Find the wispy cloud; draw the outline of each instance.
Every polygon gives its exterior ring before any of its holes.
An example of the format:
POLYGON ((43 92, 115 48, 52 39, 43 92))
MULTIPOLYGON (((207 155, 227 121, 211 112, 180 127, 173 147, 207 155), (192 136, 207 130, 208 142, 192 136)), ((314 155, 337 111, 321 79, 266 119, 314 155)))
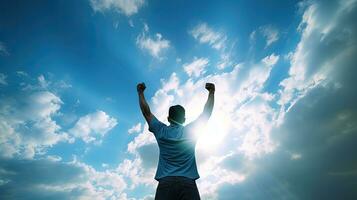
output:
POLYGON ((218 50, 223 49, 225 46, 226 37, 223 33, 217 32, 216 32, 205 23, 201 23, 196 26, 191 30, 189 32, 193 37, 201 43, 205 44, 209 44, 212 48, 214 48, 218 50))
POLYGON ((140 8, 144 5, 144 0, 90 0, 90 3, 94 11, 104 12, 105 11, 113 9, 114 10, 124 14, 127 16, 130 16, 137 13, 140 8))
POLYGON ((212 26, 211 28, 207 23, 201 23, 197 25, 192 29, 187 32, 198 41, 198 42, 202 44, 206 44, 210 47, 218 51, 219 53, 220 60, 218 61, 216 65, 217 69, 221 70, 234 65, 233 52, 237 42, 237 39, 228 39, 228 36, 222 31, 215 30, 212 26))
POLYGON ((20 83, 21 89, 25 91, 31 91, 46 90, 50 89, 54 91, 64 90, 72 87, 72 85, 66 81, 64 80, 51 80, 52 74, 50 74, 46 76, 44 74, 40 74, 36 79, 34 79, 25 72, 23 71, 17 71, 16 74, 17 76, 22 78, 24 81, 20 83))
POLYGON ((168 40, 164 39, 160 33, 156 33, 154 37, 149 36, 149 28, 147 24, 144 24, 144 31, 137 37, 136 42, 137 46, 141 49, 146 51, 152 56, 155 58, 160 59, 162 59, 162 52, 170 47, 170 43, 168 40))
POLYGON ((191 63, 185 63, 183 66, 184 69, 186 73, 190 76, 199 77, 200 75, 205 73, 205 67, 208 65, 209 61, 207 58, 198 58, 200 59, 195 58, 191 63))
POLYGON ((256 41, 259 36, 263 37, 265 41, 265 48, 267 48, 279 40, 280 35, 279 31, 275 26, 271 25, 263 25, 265 26, 261 26, 256 30, 252 31, 250 35, 249 36, 249 40, 251 44, 255 44, 256 41))
POLYGON ((137 123, 137 124, 131 127, 128 131, 129 134, 138 133, 141 131, 141 127, 142 127, 141 123, 137 123))
POLYGON ((269 47, 271 45, 275 42, 278 41, 279 37, 279 33, 278 29, 271 25, 267 25, 259 28, 259 30, 263 36, 266 40, 266 44, 265 47, 269 47))

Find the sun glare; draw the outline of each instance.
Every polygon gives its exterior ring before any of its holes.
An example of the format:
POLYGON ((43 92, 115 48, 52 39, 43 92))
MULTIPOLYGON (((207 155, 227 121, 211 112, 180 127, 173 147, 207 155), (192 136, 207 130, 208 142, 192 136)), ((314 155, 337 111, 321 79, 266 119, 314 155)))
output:
POLYGON ((206 126, 202 125, 201 125, 197 127, 195 132, 197 133, 198 137, 197 149, 203 149, 201 150, 211 151, 219 149, 219 144, 220 146, 223 142, 224 136, 225 136, 228 130, 229 126, 228 121, 222 120, 223 119, 219 120, 216 116, 216 118, 211 118, 206 126))

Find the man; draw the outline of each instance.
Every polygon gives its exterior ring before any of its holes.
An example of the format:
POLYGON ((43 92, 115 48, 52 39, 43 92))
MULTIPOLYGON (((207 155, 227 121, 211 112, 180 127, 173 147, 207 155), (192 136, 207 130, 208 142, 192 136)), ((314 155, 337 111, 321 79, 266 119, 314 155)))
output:
POLYGON ((144 83, 139 83, 137 86, 137 90, 139 98, 139 102, 141 110, 149 126, 149 130, 153 133, 158 143, 160 151, 158 167, 156 172, 155 179, 159 181, 159 183, 156 191, 155 200, 199 200, 200 198, 195 180, 199 178, 195 157, 196 133, 198 125, 206 123, 211 116, 214 104, 215 85, 211 83, 206 83, 205 87, 209 92, 208 99, 204 107, 204 110, 196 120, 185 126, 183 124, 185 121, 185 110, 181 105, 170 106, 168 120, 171 125, 168 126, 161 122, 152 114, 144 96, 144 91, 146 87, 144 83))

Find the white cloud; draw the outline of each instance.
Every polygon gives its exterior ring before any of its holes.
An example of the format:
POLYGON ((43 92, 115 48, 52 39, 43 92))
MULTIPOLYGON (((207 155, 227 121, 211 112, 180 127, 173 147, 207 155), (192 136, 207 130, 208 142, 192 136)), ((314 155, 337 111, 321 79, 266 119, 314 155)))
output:
POLYGON ((154 103, 154 107, 152 108, 154 113, 159 113, 161 114, 157 117, 165 117, 165 116, 167 112, 168 114, 167 109, 172 102, 174 98, 175 97, 171 94, 167 94, 171 91, 177 90, 180 83, 180 81, 176 73, 172 73, 168 81, 163 80, 165 79, 161 79, 162 88, 156 91, 154 96, 152 99, 153 105, 154 103))
POLYGON ((32 105, 24 109, 27 111, 26 114, 36 119, 40 119, 48 117, 54 114, 60 109, 60 105, 63 104, 63 103, 60 98, 55 95, 55 94, 48 92, 37 92, 29 96, 29 103, 34 105, 32 105))
POLYGON ((147 25, 148 24, 144 24, 144 31, 137 37, 136 42, 136 43, 140 49, 148 51, 149 54, 154 57, 158 59, 162 59, 161 55, 164 50, 169 48, 170 46, 170 42, 167 40, 162 38, 162 36, 160 33, 156 33, 155 36, 156 37, 152 37, 148 36, 148 33, 149 29, 147 25))
POLYGON ((200 59, 195 58, 191 63, 185 63, 183 66, 184 69, 186 73, 190 76, 199 77, 200 75, 205 73, 205 67, 208 65, 209 61, 207 58, 198 58, 200 59))
POLYGON ((277 56, 274 54, 271 55, 266 57, 262 59, 262 62, 267 65, 269 66, 273 66, 278 62, 279 58, 279 56, 277 56))
MULTIPOLYGON (((355 1, 344 1, 338 4, 339 9, 329 10, 332 16, 331 20, 326 20, 325 12, 324 8, 320 8, 324 4, 314 3, 308 6, 307 6, 298 29, 302 34, 301 39, 294 52, 289 56, 291 66, 289 72, 289 77, 283 80, 280 84, 282 86, 281 95, 279 100, 279 104, 284 105, 285 109, 289 110, 299 99, 305 96, 308 91, 330 79, 328 75, 339 60, 338 57, 345 56, 346 52, 353 51, 355 41, 352 35, 354 28, 352 24, 342 16, 347 15, 354 11, 350 7, 355 1)), ((332 4, 336 4, 336 2, 331 2, 332 4)))
POLYGON ((0 156, 10 158, 17 157, 30 159, 45 154, 47 149, 62 141, 71 143, 74 141, 74 137, 78 137, 88 142, 100 139, 117 124, 116 119, 107 115, 104 111, 99 111, 87 115, 80 118, 71 130, 65 130, 60 126, 66 123, 69 125, 68 120, 74 122, 77 117, 72 113, 61 113, 61 107, 64 103, 61 99, 54 91, 68 86, 65 82, 59 81, 49 81, 42 75, 34 79, 25 73, 16 73, 23 78, 24 82, 19 83, 22 88, 15 88, 11 94, 0 97, 0 126, 1 130, 0 139, 0 156), (35 84, 27 83, 34 80, 35 84), (57 119, 59 118, 64 118, 64 120, 57 119))
MULTIPOLYGON (((15 86, 12 93, 0 96, 0 188, 7 192, 0 192, 0 199, 8 198, 10 196, 16 199, 20 198, 43 199, 47 198, 54 199, 128 199, 124 190, 128 187, 122 175, 117 173, 116 169, 106 169, 103 171, 98 171, 91 166, 84 163, 80 162, 75 158, 72 162, 63 162, 60 156, 47 154, 47 149, 57 144, 62 141, 71 143, 73 139, 70 135, 66 133, 58 122, 57 117, 62 116, 61 108, 64 103, 57 93, 49 91, 54 89, 48 80, 42 75, 37 78, 32 78, 28 75, 24 73, 16 73, 24 79, 37 82, 24 90, 15 86)), ((103 136, 117 124, 116 119, 110 117, 102 111, 98 111, 81 117, 70 132, 83 131, 81 137, 90 137, 95 134, 103 136)))
POLYGON ((236 112, 236 119, 239 123, 239 127, 238 130, 245 133, 240 146, 238 147, 238 151, 243 153, 243 155, 249 158, 255 158, 273 152, 276 146, 272 140, 270 135, 271 131, 276 125, 276 111, 269 105, 269 101, 265 100, 261 97, 255 97, 255 98, 241 106, 236 112))
POLYGON ((223 185, 228 184, 237 184, 243 182, 246 178, 244 174, 239 170, 243 166, 234 166, 233 170, 225 167, 224 162, 229 158, 233 156, 231 152, 227 154, 222 156, 209 156, 205 162, 201 162, 198 166, 201 178, 197 182, 200 194, 202 199, 219 199, 217 194, 217 190, 223 185))
POLYGON ((279 33, 278 29, 271 25, 267 25, 259 28, 260 32, 266 40, 266 46, 264 47, 268 47, 275 42, 278 41, 279 37, 279 33))
POLYGON ((0 106, 0 125, 2 130, 0 146, 0 152, 2 156, 8 157, 12 157, 16 155, 27 158, 32 158, 37 153, 39 153, 45 150, 45 148, 50 147, 60 141, 65 141, 69 139, 67 134, 60 131, 61 127, 56 122, 53 118, 59 111, 62 103, 61 99, 51 92, 45 91, 39 92, 17 94, 22 97, 20 98, 17 96, 10 96, 2 99, 0 106))
POLYGON ((144 0, 90 0, 90 3, 94 11, 104 12, 105 11, 113 9, 114 10, 124 14, 127 16, 130 16, 137 13, 140 8, 144 5, 144 0))
POLYGON ((79 118, 79 119, 74 126, 74 127, 69 130, 69 134, 70 133, 75 136, 75 137, 80 138, 87 143, 95 141, 99 138, 97 137, 102 137, 113 128, 117 125, 117 121, 115 118, 111 117, 108 115, 103 111, 100 110, 93 113, 91 113, 79 118))
POLYGON ((143 128, 142 133, 135 137, 135 139, 128 144, 128 152, 135 154, 138 148, 142 146, 150 144, 155 142, 155 138, 152 137, 152 133, 149 133, 147 123, 143 128))
POLYGON ((153 195, 148 195, 143 198, 139 200, 154 200, 155 196, 153 195))
POLYGON ((193 37, 201 43, 205 44, 205 43, 210 45, 213 48, 219 50, 224 48, 225 46, 226 37, 224 34, 217 32, 216 32, 205 23, 200 23, 191 30, 189 32, 193 37))
POLYGON ((137 123, 137 124, 131 127, 128 131, 129 134, 138 133, 141 131, 141 123, 137 123))
POLYGON ((257 37, 262 36, 265 40, 265 48, 269 47, 270 46, 274 43, 279 40, 280 35, 279 30, 275 27, 271 25, 263 25, 265 26, 261 26, 256 30, 252 31, 249 36, 249 43, 250 41, 251 45, 255 45, 257 38, 257 37))
POLYGON ((6 80, 7 76, 5 74, 1 73, 0 74, 0 84, 3 85, 7 85, 7 81, 6 80))
POLYGON ((22 71, 18 71, 16 72, 17 76, 18 76, 23 78, 24 82, 20 82, 21 89, 25 91, 40 91, 44 90, 59 91, 73 87, 72 86, 72 85, 64 80, 54 80, 50 78, 54 76, 53 75, 49 73, 50 74, 46 77, 45 75, 41 74, 36 78, 38 79, 32 79, 26 72, 22 71))
POLYGON ((71 88, 72 86, 72 85, 68 83, 63 80, 59 80, 61 81, 55 83, 55 87, 57 87, 63 89, 71 88))
MULTIPOLYGON (((234 65, 233 64, 233 62, 231 58, 232 54, 231 56, 231 52, 227 53, 223 52, 225 53, 221 53, 220 58, 221 59, 217 65, 217 68, 221 70, 221 69, 225 69, 226 67, 234 65)), ((233 44, 232 46, 234 46, 233 44)))
POLYGON ((62 160, 62 157, 61 157, 57 155, 49 155, 48 154, 47 159, 51 161, 57 162, 62 160))
POLYGON ((123 177, 129 178, 128 185, 130 189, 134 189, 136 187, 140 184, 145 184, 143 185, 150 186, 152 190, 157 185, 157 181, 154 178, 155 170, 157 169, 151 168, 144 168, 142 162, 139 155, 138 154, 134 154, 135 158, 132 160, 126 159, 117 167, 116 172, 123 175, 123 177))
POLYGON ((246 73, 241 87, 242 87, 241 91, 242 95, 248 97, 252 97, 257 96, 257 92, 258 92, 263 88, 264 84, 269 77, 272 69, 279 59, 279 56, 273 54, 264 58, 260 62, 256 64, 252 64, 249 66, 243 66, 246 68, 250 67, 249 71, 242 71, 242 73, 246 73))
POLYGON ((116 173, 116 171, 114 170, 97 171, 92 167, 75 159, 72 163, 77 166, 84 168, 87 175, 88 175, 89 179, 89 180, 93 186, 93 189, 97 190, 100 194, 102 193, 101 188, 109 190, 102 194, 112 195, 116 193, 119 194, 127 187, 127 185, 124 180, 121 174, 116 173))

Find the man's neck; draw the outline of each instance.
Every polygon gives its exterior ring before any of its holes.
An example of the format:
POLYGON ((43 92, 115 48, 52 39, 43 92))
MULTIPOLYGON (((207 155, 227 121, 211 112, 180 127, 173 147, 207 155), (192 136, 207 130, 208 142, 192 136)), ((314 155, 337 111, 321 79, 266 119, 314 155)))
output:
POLYGON ((184 125, 172 119, 169 120, 170 126, 181 126, 184 125))

